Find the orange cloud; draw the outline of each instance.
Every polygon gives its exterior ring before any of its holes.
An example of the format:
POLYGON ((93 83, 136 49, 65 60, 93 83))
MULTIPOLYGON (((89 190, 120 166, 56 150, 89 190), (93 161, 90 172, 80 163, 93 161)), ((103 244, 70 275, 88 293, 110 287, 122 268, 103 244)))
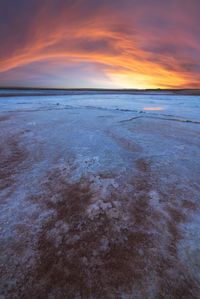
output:
MULTIPOLYGON (((133 5, 124 6, 118 1, 103 2, 96 7, 89 1, 91 8, 85 8, 82 0, 67 6, 65 1, 61 1, 62 5, 54 10, 56 1, 45 1, 44 5, 36 10, 36 14, 33 19, 30 11, 30 22, 26 39, 22 47, 16 43, 15 48, 11 54, 0 57, 0 78, 7 73, 11 76, 15 74, 14 70, 21 68, 27 69, 30 64, 36 63, 39 70, 38 78, 45 77, 42 73, 48 72, 65 77, 63 69, 69 67, 74 75, 78 72, 77 64, 85 63, 93 66, 94 77, 101 72, 102 88, 107 80, 106 87, 133 88, 175 88, 200 87, 200 67, 198 63, 200 44, 194 23, 199 21, 194 18, 195 11, 191 11, 191 18, 184 6, 185 0, 182 1, 182 6, 175 19, 176 14, 168 8, 168 10, 164 10, 163 4, 156 0, 157 7, 143 4, 139 5, 137 1, 132 1, 133 5), (37 65, 42 64, 42 69, 37 65)), ((23 74, 21 70, 21 80, 23 80, 23 74)))

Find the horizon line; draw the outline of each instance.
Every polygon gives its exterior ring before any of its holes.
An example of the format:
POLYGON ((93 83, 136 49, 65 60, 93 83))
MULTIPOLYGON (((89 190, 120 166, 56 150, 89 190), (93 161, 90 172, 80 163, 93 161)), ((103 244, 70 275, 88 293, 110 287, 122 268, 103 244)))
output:
POLYGON ((79 88, 67 88, 45 87, 21 87, 23 86, 17 87, 13 86, 11 87, 5 86, 7 87, 2 86, 2 88, 0 85, 0 90, 4 89, 9 90, 14 90, 12 89, 19 90, 64 90, 69 91, 73 90, 76 91, 83 91, 81 90, 88 91, 92 90, 97 91, 182 91, 186 90, 191 91, 200 91, 200 88, 140 88, 142 89, 136 88, 98 88, 92 87, 94 88, 89 87, 79 88))

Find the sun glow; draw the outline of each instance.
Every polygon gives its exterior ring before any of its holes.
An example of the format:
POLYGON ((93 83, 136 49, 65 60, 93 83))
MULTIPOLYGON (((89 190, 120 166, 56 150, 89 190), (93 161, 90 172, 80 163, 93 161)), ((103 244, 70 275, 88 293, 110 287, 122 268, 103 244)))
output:
MULTIPOLYGON (((126 10, 122 4, 113 5, 109 9, 105 3, 98 4, 99 8, 94 14, 92 9, 87 12, 81 1, 76 4, 66 5, 62 3, 62 11, 54 12, 55 8, 44 5, 39 9, 35 17, 29 14, 29 26, 22 45, 17 39, 10 46, 7 39, 1 41, 4 49, 0 53, 0 80, 5 83, 10 81, 19 82, 34 78, 35 82, 48 82, 49 76, 54 83, 59 82, 65 87, 69 87, 69 80, 77 87, 83 86, 88 87, 93 86, 111 88, 176 88, 199 87, 200 78, 198 61, 200 49, 199 41, 187 30, 185 19, 189 17, 185 10, 182 16, 176 18, 176 25, 178 29, 173 31, 173 40, 168 25, 174 22, 172 12, 163 11, 161 3, 157 10, 162 14, 162 22, 148 4, 146 8, 134 1, 126 10), (157 17, 162 26, 155 26, 155 21, 157 17), (112 9, 112 18, 109 10, 112 9)), ((23 29, 17 24, 20 34, 23 40, 23 29)), ((195 22, 195 19, 191 17, 190 22, 195 22)))

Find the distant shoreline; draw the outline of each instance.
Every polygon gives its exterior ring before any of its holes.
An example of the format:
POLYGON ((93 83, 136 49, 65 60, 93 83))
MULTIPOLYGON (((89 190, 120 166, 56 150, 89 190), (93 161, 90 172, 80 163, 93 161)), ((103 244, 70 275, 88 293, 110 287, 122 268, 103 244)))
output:
POLYGON ((165 94, 176 95, 187 95, 200 96, 200 89, 112 89, 78 88, 67 89, 45 88, 22 88, 16 87, 18 88, 12 87, 11 88, 5 87, 0 87, 0 97, 13 97, 18 96, 16 97, 25 96, 40 96, 71 95, 82 94, 84 95, 97 93, 97 92, 101 94, 119 94, 150 95, 148 94, 157 95, 165 94))

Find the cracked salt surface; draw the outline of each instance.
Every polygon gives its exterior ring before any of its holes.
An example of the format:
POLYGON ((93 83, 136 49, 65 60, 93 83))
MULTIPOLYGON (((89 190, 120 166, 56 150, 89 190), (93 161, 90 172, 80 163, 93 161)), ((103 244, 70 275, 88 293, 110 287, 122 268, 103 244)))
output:
POLYGON ((63 95, 35 97, 0 98, 0 183, 1 217, 0 231, 1 237, 1 298, 199 298, 200 272, 199 198, 200 194, 200 135, 199 114, 200 96, 148 95, 112 95, 98 94, 89 95, 63 95), (140 113, 143 107, 151 107, 164 107, 164 110, 147 111, 140 113), (141 115, 143 116, 128 122, 120 122, 141 115), (171 121, 170 117, 192 122, 171 121), (165 114, 171 115, 167 120, 165 114))

